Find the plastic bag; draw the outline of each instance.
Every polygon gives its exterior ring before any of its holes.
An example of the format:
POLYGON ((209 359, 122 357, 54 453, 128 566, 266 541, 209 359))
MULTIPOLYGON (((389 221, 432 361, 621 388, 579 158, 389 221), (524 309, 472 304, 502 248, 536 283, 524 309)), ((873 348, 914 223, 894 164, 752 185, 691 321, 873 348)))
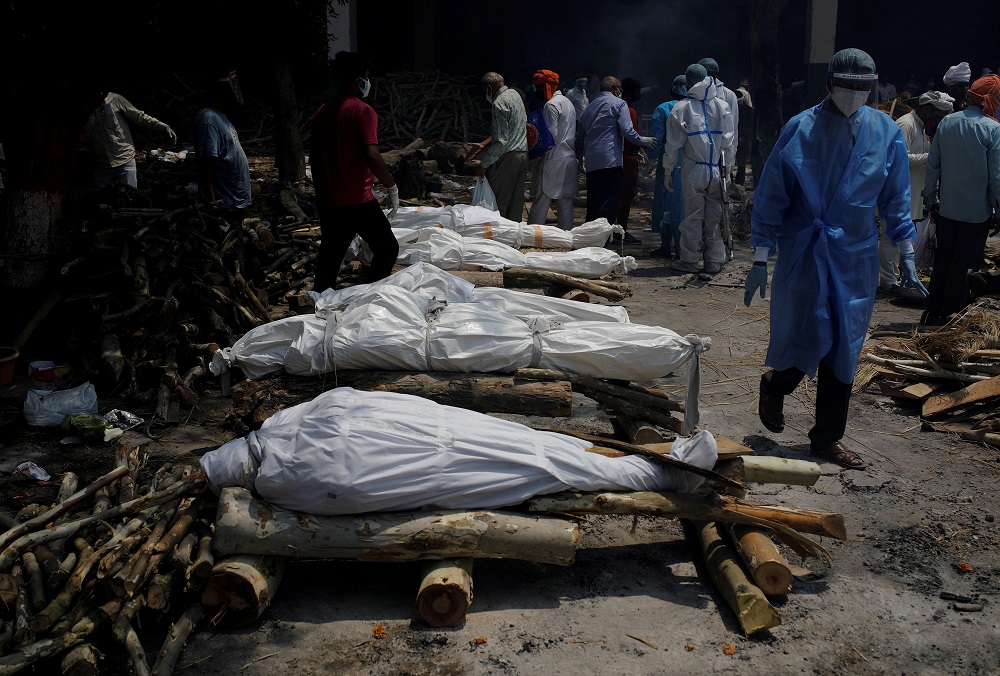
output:
POLYGON ((496 212, 498 209, 495 195, 488 181, 484 176, 477 177, 472 197, 472 205, 482 207, 496 212))
POLYGON ((29 390, 26 397, 23 410, 28 425, 50 427, 58 427, 66 416, 79 413, 98 414, 98 404, 96 391, 93 385, 88 382, 75 388, 61 391, 29 390))
POLYGON ((526 134, 528 146, 528 157, 529 161, 542 156, 549 150, 556 145, 548 129, 541 108, 527 115, 526 134))
POLYGON ((937 238, 936 233, 937 225, 935 216, 932 212, 928 217, 920 221, 914 222, 917 232, 917 238, 914 244, 915 264, 917 268, 932 268, 934 263, 935 254, 937 246, 937 238))

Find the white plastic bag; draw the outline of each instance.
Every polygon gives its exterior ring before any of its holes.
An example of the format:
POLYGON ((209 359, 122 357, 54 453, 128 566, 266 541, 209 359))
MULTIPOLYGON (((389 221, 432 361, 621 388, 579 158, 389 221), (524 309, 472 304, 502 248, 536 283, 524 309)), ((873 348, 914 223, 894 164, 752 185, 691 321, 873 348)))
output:
POLYGON ((50 427, 58 427, 66 416, 79 413, 98 415, 98 404, 96 391, 93 385, 88 382, 75 388, 59 391, 29 390, 26 397, 23 410, 28 425, 50 427))
POLYGON ((494 211, 498 210, 496 199, 495 195, 487 179, 481 176, 477 178, 472 197, 472 205, 479 206, 494 211))
POLYGON ((917 268, 932 268, 934 264, 935 253, 937 246, 937 238, 936 234, 937 226, 935 215, 932 212, 928 217, 920 221, 914 222, 917 232, 917 238, 914 244, 915 264, 917 268))

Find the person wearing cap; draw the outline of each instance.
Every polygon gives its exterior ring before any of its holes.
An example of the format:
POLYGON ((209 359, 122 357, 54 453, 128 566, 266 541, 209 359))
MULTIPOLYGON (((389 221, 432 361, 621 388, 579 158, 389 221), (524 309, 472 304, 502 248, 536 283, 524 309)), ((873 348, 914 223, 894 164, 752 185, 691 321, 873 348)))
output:
POLYGON ((536 93, 545 102, 542 111, 543 118, 555 145, 539 158, 540 187, 528 215, 528 224, 544 224, 549 207, 552 202, 556 202, 558 227, 569 231, 573 226, 573 199, 578 191, 578 168, 574 146, 576 134, 576 113, 573 103, 559 89, 559 75, 551 70, 540 70, 535 73, 533 80, 536 93))
POLYGON ((873 58, 859 49, 837 51, 829 63, 826 100, 799 114, 785 125, 756 185, 751 231, 754 261, 747 278, 743 303, 749 306, 757 290, 764 297, 767 286, 767 259, 778 249, 772 284, 773 295, 770 307, 770 341, 765 364, 772 369, 761 377, 758 414, 765 427, 776 434, 785 430, 783 403, 805 376, 817 378, 815 423, 809 433, 811 453, 847 468, 862 469, 866 463, 841 441, 845 435, 852 384, 861 348, 866 339, 879 279, 876 212, 880 213, 889 237, 900 250, 904 281, 926 296, 915 270, 912 242, 916 234, 910 214, 910 193, 907 148, 901 131, 890 117, 865 104, 874 99, 877 74, 873 58))
MULTIPOLYGON (((661 241, 660 247, 650 252, 651 256, 665 258, 680 258, 679 226, 683 218, 683 199, 680 191, 667 192, 664 177, 666 170, 661 163, 666 139, 667 122, 675 105, 687 95, 686 78, 684 74, 674 77, 671 88, 672 99, 657 106, 651 117, 650 130, 658 145, 652 157, 656 169, 653 200, 651 211, 653 231, 660 233, 661 241)), ((678 159, 671 170, 671 184, 681 185, 681 167, 683 160, 683 151, 679 150, 678 159)))
POLYGON ((589 80, 587 76, 584 75, 576 78, 573 88, 566 93, 566 97, 571 101, 574 107, 577 120, 578 120, 589 103, 587 91, 589 80))
POLYGON ((398 188, 379 151, 377 134, 378 118, 373 108, 363 101, 371 89, 369 66, 364 58, 353 52, 342 51, 337 54, 332 64, 332 75, 339 92, 337 97, 319 107, 313 116, 310 156, 321 234, 319 256, 313 287, 317 291, 334 288, 343 260, 355 237, 361 237, 373 255, 368 272, 368 282, 374 282, 389 276, 398 256, 398 243, 392 232, 390 221, 400 206, 398 188), (387 189, 391 208, 386 216, 373 193, 375 178, 387 189))
POLYGON ((84 132, 94 154, 94 184, 96 188, 104 188, 117 184, 126 185, 132 188, 137 188, 136 151, 129 123, 162 132, 169 138, 171 143, 176 143, 177 136, 170 126, 136 108, 126 98, 114 92, 105 90, 100 92, 100 104, 91 112, 85 125, 84 132))
POLYGON ((990 75, 977 80, 968 91, 969 105, 962 111, 946 116, 937 126, 928 157, 923 197, 928 209, 937 212, 937 244, 926 312, 920 321, 925 324, 938 325, 944 323, 948 316, 965 308, 968 301, 967 273, 981 268, 987 238, 1000 210, 1000 124, 997 120, 1000 94, 1000 76, 990 75))
MULTIPOLYGON (((739 129, 739 110, 738 99, 735 92, 726 86, 718 77, 720 68, 716 60, 712 58, 703 58, 698 63, 704 67, 712 80, 716 89, 716 98, 726 102, 729 107, 733 120, 734 129, 739 129)), ((733 150, 734 154, 738 150, 739 142, 738 133, 733 140, 733 150)), ((735 172, 735 163, 733 168, 735 172)))
POLYGON ((717 86, 701 64, 691 64, 686 71, 687 95, 674 106, 668 119, 662 164, 664 168, 664 186, 669 193, 679 188, 683 191, 684 218, 680 225, 680 257, 672 266, 677 272, 700 273, 708 279, 719 273, 727 259, 721 230, 722 202, 720 169, 730 175, 735 159, 734 147, 736 132, 732 112, 719 96, 717 86), (671 171, 682 149, 681 186, 674 186, 671 171))
POLYGON ((954 98, 954 112, 962 111, 968 104, 968 94, 969 84, 971 80, 971 69, 968 62, 962 62, 949 68, 943 78, 943 83, 947 89, 949 94, 954 98))
POLYGON ((252 201, 249 165, 235 128, 227 115, 243 102, 235 71, 214 82, 209 91, 209 103, 197 113, 195 120, 195 150, 198 170, 199 186, 202 196, 209 202, 220 200, 226 208, 241 210, 249 207, 252 201))
MULTIPOLYGON (((907 148, 910 169, 911 217, 915 223, 924 219, 922 194, 924 186, 926 164, 931 145, 931 139, 934 135, 938 124, 945 116, 952 112, 954 98, 942 92, 930 91, 919 96, 917 107, 910 112, 898 118, 896 122, 902 132, 907 148)), ((880 222, 879 256, 880 260, 880 287, 891 294, 899 293, 898 267, 899 251, 886 236, 884 225, 880 222)))
POLYGON ((736 169, 733 182, 741 186, 745 185, 746 173, 746 167, 749 162, 753 145, 753 138, 755 117, 752 99, 749 90, 749 82, 743 80, 740 87, 735 90, 737 101, 737 134, 736 169))
POLYGON ((621 97, 623 90, 621 82, 615 76, 607 76, 601 80, 601 91, 588 105, 577 123, 576 153, 585 159, 586 170, 587 208, 586 218, 588 222, 603 217, 612 223, 616 221, 624 174, 623 150, 625 139, 640 147, 655 148, 656 142, 654 138, 640 136, 633 126, 626 102, 621 97))

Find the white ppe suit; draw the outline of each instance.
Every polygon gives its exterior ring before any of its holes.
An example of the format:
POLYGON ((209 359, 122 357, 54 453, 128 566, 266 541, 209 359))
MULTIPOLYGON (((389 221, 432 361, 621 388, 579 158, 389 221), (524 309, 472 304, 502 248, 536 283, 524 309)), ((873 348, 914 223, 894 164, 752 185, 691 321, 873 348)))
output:
POLYGON ((725 171, 730 171, 735 161, 735 130, 733 116, 728 105, 716 96, 717 90, 709 76, 689 89, 687 96, 674 106, 668 119, 662 165, 667 173, 671 171, 682 147, 684 155, 681 167, 681 180, 683 193, 685 218, 680 225, 680 259, 678 268, 694 273, 701 269, 700 261, 704 258, 705 272, 718 273, 727 257, 720 227, 723 206, 719 169, 720 157, 725 171))

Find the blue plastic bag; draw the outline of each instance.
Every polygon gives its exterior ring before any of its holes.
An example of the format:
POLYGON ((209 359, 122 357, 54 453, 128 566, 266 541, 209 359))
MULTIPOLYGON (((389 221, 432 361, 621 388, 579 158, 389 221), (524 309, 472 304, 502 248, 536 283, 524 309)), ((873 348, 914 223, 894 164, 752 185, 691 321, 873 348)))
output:
POLYGON ((544 120, 541 108, 527 115, 527 129, 528 159, 532 160, 542 155, 552 148, 555 144, 544 120))

